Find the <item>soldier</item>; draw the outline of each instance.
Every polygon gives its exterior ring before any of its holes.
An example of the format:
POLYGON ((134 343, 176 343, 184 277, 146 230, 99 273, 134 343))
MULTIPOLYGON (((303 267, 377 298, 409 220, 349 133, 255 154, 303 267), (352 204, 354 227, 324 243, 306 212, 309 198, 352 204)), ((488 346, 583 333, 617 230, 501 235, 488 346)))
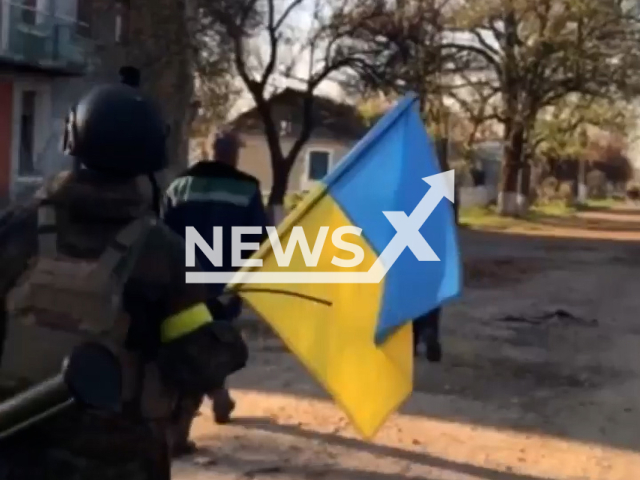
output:
POLYGON ((74 347, 88 340, 103 342, 117 356, 122 372, 122 408, 115 412, 98 414, 76 404, 0 443, 0 479, 5 480, 23 479, 90 480, 121 478, 147 480, 170 480, 170 426, 181 396, 191 396, 218 389, 229 374, 245 366, 247 351, 241 336, 214 321, 206 304, 210 295, 201 285, 184 284, 184 241, 156 220, 161 196, 153 174, 166 167, 166 127, 155 106, 130 86, 117 84, 95 87, 70 111, 64 151, 74 159, 75 168, 47 184, 29 204, 11 208, 0 223, 0 337, 1 343, 0 378, 5 398, 58 373, 61 363, 74 347))
POLYGON ((418 355, 418 348, 421 343, 425 348, 425 355, 428 361, 434 363, 440 362, 442 358, 442 350, 440 340, 440 332, 439 328, 441 308, 437 308, 417 318, 413 322, 414 350, 414 356, 418 355))
MULTIPOLYGON (((240 139, 231 131, 217 136, 213 146, 214 161, 200 161, 176 178, 167 190, 164 203, 163 217, 167 225, 176 233, 184 236, 186 227, 195 227, 203 238, 210 238, 213 226, 223 227, 223 267, 214 267, 200 251, 196 252, 201 265, 207 271, 232 270, 231 251, 231 229, 236 226, 259 227, 262 232, 251 239, 251 235, 244 235, 242 241, 260 243, 266 236, 266 215, 258 179, 237 169, 240 145, 240 139)), ((202 402, 202 396, 185 400, 185 409, 176 427, 176 449, 173 454, 178 456, 195 452, 196 446, 188 438, 192 421, 202 402)), ((211 284, 209 288, 209 305, 217 318, 230 321, 240 314, 242 304, 233 297, 226 303, 218 301, 226 286, 222 284, 211 284)), ((209 394, 213 404, 213 415, 217 424, 228 423, 235 404, 225 387, 209 394)))

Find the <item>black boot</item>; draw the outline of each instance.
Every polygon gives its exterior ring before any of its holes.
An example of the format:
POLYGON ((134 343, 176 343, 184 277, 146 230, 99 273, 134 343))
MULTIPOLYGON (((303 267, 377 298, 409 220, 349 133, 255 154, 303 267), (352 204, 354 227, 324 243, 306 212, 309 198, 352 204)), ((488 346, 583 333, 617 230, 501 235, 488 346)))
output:
POLYGON ((228 390, 224 389, 220 389, 213 394, 211 399, 213 404, 213 411, 215 422, 218 424, 225 424, 229 423, 231 419, 231 415, 235 408, 235 402, 230 396, 228 390))
POLYGON ((180 458, 191 455, 197 452, 198 449, 196 443, 190 440, 186 440, 188 441, 175 445, 172 449, 171 454, 174 459, 180 458))
POLYGON ((442 351, 440 342, 431 342, 427 343, 426 350, 426 357, 429 362, 433 363, 437 363, 441 362, 442 356, 442 351))
POLYGON ((413 329, 413 345, 414 357, 419 357, 419 347, 422 338, 421 325, 419 320, 415 320, 412 325, 413 329))

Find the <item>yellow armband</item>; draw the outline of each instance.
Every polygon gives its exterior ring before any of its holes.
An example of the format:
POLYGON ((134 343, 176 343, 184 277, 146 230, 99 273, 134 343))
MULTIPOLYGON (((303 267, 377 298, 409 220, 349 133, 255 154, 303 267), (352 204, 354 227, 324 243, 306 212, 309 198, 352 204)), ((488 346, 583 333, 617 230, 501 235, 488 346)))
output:
POLYGON ((161 342, 168 343, 194 331, 204 325, 213 321, 213 317, 205 303, 200 303, 193 306, 167 318, 161 323, 161 342))

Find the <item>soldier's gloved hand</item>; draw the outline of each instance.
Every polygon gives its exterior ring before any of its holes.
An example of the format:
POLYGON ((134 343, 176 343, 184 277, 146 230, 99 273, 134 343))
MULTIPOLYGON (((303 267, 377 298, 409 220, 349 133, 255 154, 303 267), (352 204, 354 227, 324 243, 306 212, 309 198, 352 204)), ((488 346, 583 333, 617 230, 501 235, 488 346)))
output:
POLYGON ((237 294, 227 293, 219 297, 208 302, 208 306, 214 318, 214 320, 231 321, 240 316, 242 309, 242 300, 237 294))
POLYGON ((232 320, 237 318, 241 315, 242 311, 243 303, 242 298, 238 295, 234 293, 229 293, 225 299, 225 308, 228 319, 232 320))

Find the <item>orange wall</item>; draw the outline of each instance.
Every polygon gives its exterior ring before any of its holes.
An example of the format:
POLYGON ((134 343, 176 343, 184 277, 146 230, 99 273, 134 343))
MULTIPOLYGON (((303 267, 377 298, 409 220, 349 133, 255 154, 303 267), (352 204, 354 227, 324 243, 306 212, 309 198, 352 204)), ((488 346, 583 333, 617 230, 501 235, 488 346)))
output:
POLYGON ((4 81, 0 81, 0 206, 9 196, 9 192, 11 173, 11 153, 13 98, 13 86, 11 82, 4 81))

